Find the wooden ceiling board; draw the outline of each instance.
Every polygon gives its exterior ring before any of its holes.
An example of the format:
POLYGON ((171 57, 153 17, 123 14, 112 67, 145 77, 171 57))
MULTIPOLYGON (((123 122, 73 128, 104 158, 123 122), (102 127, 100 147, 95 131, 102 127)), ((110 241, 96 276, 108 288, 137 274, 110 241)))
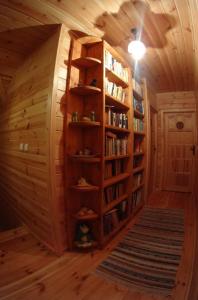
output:
MULTIPOLYGON (((194 66, 193 35, 195 31, 191 32, 196 18, 192 18, 192 11, 189 4, 193 5, 193 0, 122 0, 116 0, 112 1, 106 0, 33 0, 12 0, 8 1, 0 0, 0 31, 44 24, 56 24, 63 23, 72 30, 78 30, 104 38, 122 54, 124 54, 129 62, 133 65, 133 61, 127 52, 127 46, 132 37, 131 28, 138 26, 143 26, 142 38, 148 49, 147 53, 141 63, 138 64, 138 68, 141 73, 147 77, 149 81, 158 92, 181 90, 192 90, 194 79, 194 66)), ((26 49, 25 41, 22 45, 26 49)))

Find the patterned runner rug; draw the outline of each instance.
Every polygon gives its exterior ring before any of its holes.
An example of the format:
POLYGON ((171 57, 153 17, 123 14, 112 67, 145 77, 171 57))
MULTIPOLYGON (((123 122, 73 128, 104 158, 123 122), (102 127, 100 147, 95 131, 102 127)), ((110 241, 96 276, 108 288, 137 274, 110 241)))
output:
POLYGON ((166 295, 170 295, 175 285, 176 274, 180 262, 184 239, 184 211, 181 209, 164 209, 145 207, 141 215, 135 224, 125 237, 103 262, 96 268, 96 273, 103 277, 139 290, 166 295))

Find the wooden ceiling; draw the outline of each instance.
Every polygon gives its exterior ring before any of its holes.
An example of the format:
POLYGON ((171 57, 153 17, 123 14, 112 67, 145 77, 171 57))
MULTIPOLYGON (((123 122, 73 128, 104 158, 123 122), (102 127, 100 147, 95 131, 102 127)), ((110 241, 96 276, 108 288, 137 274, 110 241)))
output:
POLYGON ((9 0, 11 1, 0 0, 0 31, 45 24, 53 24, 64 23, 69 29, 82 31, 87 33, 96 35, 104 38, 118 50, 126 55, 129 61, 133 64, 132 58, 127 53, 127 46, 132 37, 130 30, 134 27, 142 28, 142 39, 145 43, 147 47, 147 53, 144 59, 138 65, 136 70, 144 73, 157 92, 165 91, 194 90, 194 49, 193 32, 195 25, 193 22, 191 7, 198 8, 197 0, 139 0, 135 1, 113 0, 36 0, 9 0))

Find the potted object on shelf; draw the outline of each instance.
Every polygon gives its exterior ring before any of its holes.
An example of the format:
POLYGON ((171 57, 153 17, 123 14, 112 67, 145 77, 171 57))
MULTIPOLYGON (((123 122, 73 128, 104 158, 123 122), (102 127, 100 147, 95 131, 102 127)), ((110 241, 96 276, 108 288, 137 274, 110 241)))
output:
POLYGON ((83 223, 78 224, 77 228, 76 233, 75 245, 79 248, 88 248, 93 246, 94 244, 93 233, 92 235, 91 229, 87 224, 83 222, 83 223))

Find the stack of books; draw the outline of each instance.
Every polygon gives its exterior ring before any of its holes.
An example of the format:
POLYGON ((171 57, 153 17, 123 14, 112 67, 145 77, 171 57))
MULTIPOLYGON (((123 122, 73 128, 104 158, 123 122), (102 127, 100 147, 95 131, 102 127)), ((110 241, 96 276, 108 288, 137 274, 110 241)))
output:
POLYGON ((105 79, 105 92, 108 94, 112 96, 121 102, 124 103, 125 101, 126 94, 124 90, 121 86, 118 86, 114 83, 110 81, 106 78, 105 79))
POLYGON ((144 124, 142 120, 140 119, 135 118, 133 119, 134 131, 136 131, 143 132, 144 130, 144 124))
POLYGON ((127 201, 122 201, 121 203, 104 215, 103 219, 104 231, 104 235, 106 235, 110 234, 112 230, 114 230, 117 226, 118 228, 119 223, 126 218, 127 218, 127 201))
POLYGON ((139 153, 143 152, 143 150, 142 137, 135 137, 134 142, 134 151, 135 153, 139 153))
POLYGON ((127 69, 123 67, 121 63, 116 60, 109 51, 105 49, 105 67, 114 72, 117 76, 121 78, 126 82, 128 82, 128 74, 127 69))
POLYGON ((112 111, 112 107, 110 106, 106 106, 106 113, 105 111, 106 123, 108 125, 115 126, 121 128, 128 128, 128 119, 127 114, 123 113, 117 113, 112 111))
POLYGON ((132 198, 132 203, 134 209, 135 207, 140 203, 142 199, 143 191, 142 189, 138 190, 137 191, 133 193, 132 198))
POLYGON ((133 162, 133 168, 136 168, 141 166, 143 158, 143 156, 138 156, 140 157, 134 157, 133 162))
POLYGON ((141 113, 144 114, 144 109, 143 102, 139 100, 137 100, 134 96, 133 99, 133 106, 134 110, 136 110, 141 113))
POLYGON ((105 187, 104 194, 104 202, 106 205, 122 196, 124 192, 124 187, 123 183, 117 183, 119 184, 115 184, 106 188, 105 187))
POLYGON ((132 80, 133 88, 133 90, 135 90, 137 94, 141 96, 142 98, 143 96, 143 91, 142 87, 135 79, 134 77, 132 80))
POLYGON ((127 155, 128 151, 127 148, 128 142, 127 138, 117 138, 117 135, 112 133, 112 132, 107 131, 105 135, 105 155, 108 156, 114 156, 114 155, 118 156, 123 155, 127 155))
POLYGON ((133 177, 133 185, 135 189, 137 187, 142 183, 143 179, 143 173, 137 173, 139 174, 135 174, 133 177))
POLYGON ((106 179, 111 177, 116 176, 122 173, 123 173, 124 166, 123 164, 123 160, 113 160, 115 161, 110 161, 105 163, 105 167, 104 178, 106 179))

